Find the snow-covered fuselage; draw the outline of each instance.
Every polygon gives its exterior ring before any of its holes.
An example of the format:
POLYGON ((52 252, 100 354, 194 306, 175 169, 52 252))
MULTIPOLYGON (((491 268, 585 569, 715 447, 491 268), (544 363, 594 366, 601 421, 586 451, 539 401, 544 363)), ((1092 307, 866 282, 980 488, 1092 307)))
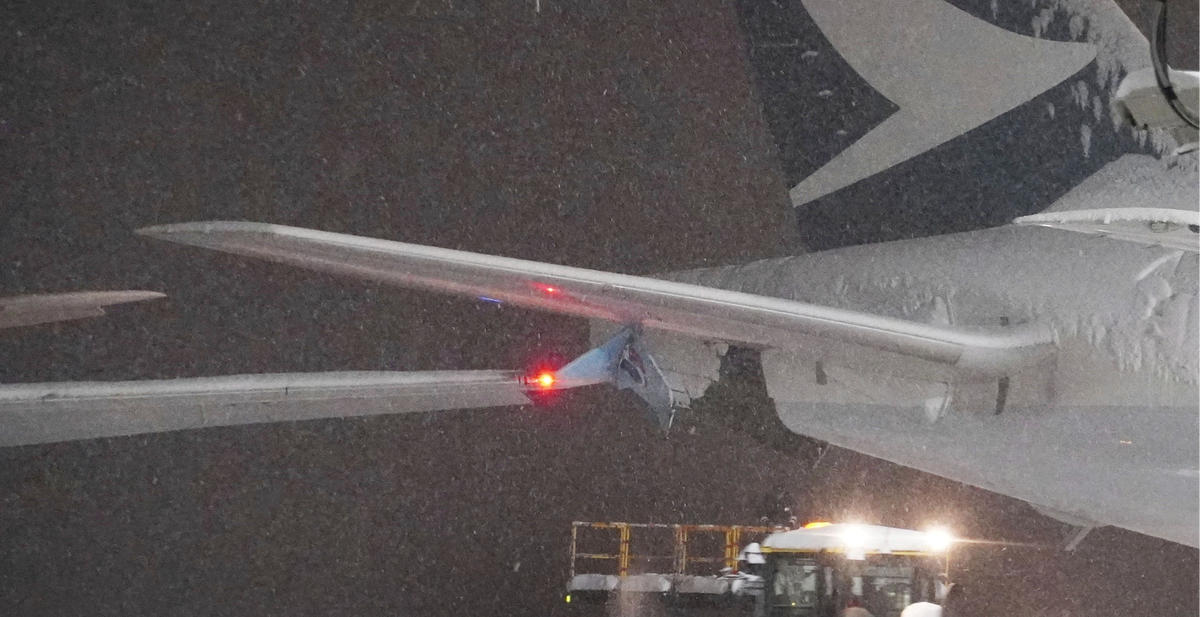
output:
POLYGON ((1114 525, 1194 546, 1198 545, 1198 416, 1198 265, 1197 254, 1050 229, 1012 226, 982 231, 842 249, 745 265, 671 275, 673 280, 937 324, 971 327, 1039 323, 1052 327, 1057 348, 1052 357, 1009 377, 983 378, 965 375, 945 379, 862 371, 851 358, 828 359, 796 349, 765 349, 761 357, 767 386, 782 421, 790 429, 850 449, 1017 498, 1072 519, 1114 525))

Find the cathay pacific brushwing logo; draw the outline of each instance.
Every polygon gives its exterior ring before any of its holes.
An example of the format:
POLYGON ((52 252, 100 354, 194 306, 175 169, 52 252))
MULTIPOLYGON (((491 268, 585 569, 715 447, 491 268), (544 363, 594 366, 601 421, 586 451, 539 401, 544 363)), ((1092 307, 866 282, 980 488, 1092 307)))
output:
POLYGON ((912 158, 973 129, 1022 104, 1074 75, 1095 58, 1095 48, 1090 44, 1052 41, 1016 34, 992 25, 941 0, 803 0, 803 7, 844 60, 875 89, 900 109, 789 191, 794 207, 803 205, 912 158))

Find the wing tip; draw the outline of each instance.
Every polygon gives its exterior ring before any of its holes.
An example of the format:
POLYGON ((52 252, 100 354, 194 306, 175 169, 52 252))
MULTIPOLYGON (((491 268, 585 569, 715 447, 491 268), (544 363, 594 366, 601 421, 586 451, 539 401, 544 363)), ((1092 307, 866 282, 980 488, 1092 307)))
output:
POLYGON ((174 240, 179 236, 211 233, 216 232, 241 231, 245 232, 249 231, 266 232, 274 230, 281 226, 266 223, 243 221, 201 221, 155 225, 144 227, 134 230, 134 234, 165 240, 174 240))
POLYGON ((98 307, 156 299, 166 297, 165 293, 155 291, 139 290, 117 290, 113 291, 81 291, 33 294, 11 297, 0 299, 0 304, 14 310, 18 308, 34 308, 41 309, 63 305, 92 306, 98 307))
POLYGON ((153 300, 167 297, 165 293, 155 291, 141 290, 119 290, 121 291, 103 292, 99 292, 106 295, 102 297, 101 306, 153 300))

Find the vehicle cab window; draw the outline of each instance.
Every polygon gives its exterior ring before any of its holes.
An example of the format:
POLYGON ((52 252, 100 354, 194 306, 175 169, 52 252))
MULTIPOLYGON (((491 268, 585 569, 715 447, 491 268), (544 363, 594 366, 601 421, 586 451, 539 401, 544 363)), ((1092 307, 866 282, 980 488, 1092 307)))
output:
POLYGON ((820 602, 823 578, 821 568, 815 559, 803 558, 780 559, 775 565, 772 592, 772 615, 804 616, 815 615, 820 602))

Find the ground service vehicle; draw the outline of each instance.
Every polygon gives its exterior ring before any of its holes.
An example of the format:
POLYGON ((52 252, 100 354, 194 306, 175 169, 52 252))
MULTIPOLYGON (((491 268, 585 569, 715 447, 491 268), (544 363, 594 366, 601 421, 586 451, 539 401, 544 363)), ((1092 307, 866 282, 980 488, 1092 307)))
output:
POLYGON ((620 601, 636 607, 649 603, 669 606, 683 614, 702 609, 721 609, 720 613, 762 617, 900 617, 905 609, 925 602, 921 615, 941 614, 939 606, 950 588, 948 573, 953 536, 942 530, 920 531, 872 525, 811 523, 800 529, 769 527, 574 522, 572 529, 571 569, 565 597, 567 605, 594 605, 620 601), (617 552, 598 552, 580 534, 587 531, 616 534, 608 539, 617 552), (663 537, 663 542, 653 543, 655 533, 663 537), (716 542, 702 543, 705 535, 716 542))
POLYGON ((873 617, 899 617, 906 607, 923 602, 933 604, 940 602, 948 589, 949 550, 954 539, 945 531, 919 531, 870 525, 813 523, 804 528, 770 535, 761 543, 763 588, 761 599, 755 603, 755 613, 764 617, 839 617, 855 607, 865 610, 873 617))

